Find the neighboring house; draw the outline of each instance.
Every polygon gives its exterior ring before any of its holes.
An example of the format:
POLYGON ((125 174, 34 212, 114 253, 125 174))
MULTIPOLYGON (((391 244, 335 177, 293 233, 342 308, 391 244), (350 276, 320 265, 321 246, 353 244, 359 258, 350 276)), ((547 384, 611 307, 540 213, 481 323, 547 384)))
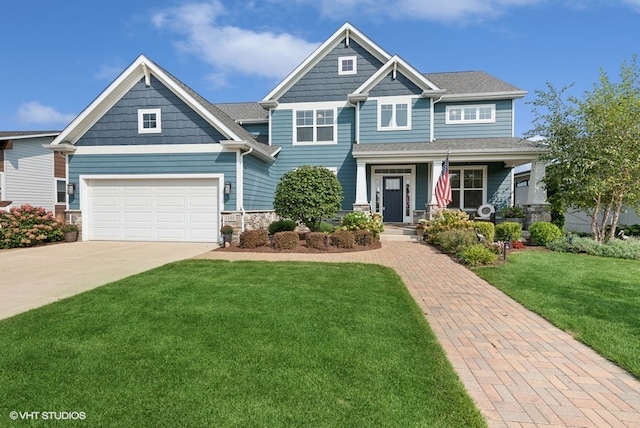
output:
POLYGON ((27 204, 38 207, 42 207, 57 214, 64 214, 66 207, 66 181, 65 160, 63 154, 51 152, 47 147, 59 133, 59 131, 0 131, 0 209, 5 210, 27 204))
MULTIPOLYGON (((53 141, 51 149, 67 154, 68 180, 77 186, 68 203, 69 214, 82 220, 84 240, 154 240, 217 241, 221 224, 231 223, 242 228, 266 226, 273 217, 274 190, 282 174, 304 164, 328 167, 336 173, 344 189, 343 211, 370 210, 383 213, 385 222, 411 222, 433 209, 435 184, 449 150, 453 203, 449 206, 473 212, 485 203, 500 206, 513 204, 513 166, 534 161, 540 150, 535 143, 514 137, 514 105, 526 92, 481 71, 422 74, 398 56, 392 56, 347 22, 263 99, 255 103, 211 104, 148 58, 140 56, 53 141)), ((545 201, 541 192, 526 202, 534 206, 545 201)))

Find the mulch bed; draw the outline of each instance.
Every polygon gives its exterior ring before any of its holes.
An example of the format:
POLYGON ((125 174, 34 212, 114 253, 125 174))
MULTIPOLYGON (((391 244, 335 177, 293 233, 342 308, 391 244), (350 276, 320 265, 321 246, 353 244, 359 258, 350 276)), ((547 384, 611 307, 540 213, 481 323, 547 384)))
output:
POLYGON ((349 252, 368 251, 381 248, 381 243, 379 240, 375 240, 372 244, 368 246, 354 245, 354 247, 349 249, 345 248, 340 248, 330 245, 329 245, 328 250, 321 250, 314 248, 307 247, 305 241, 301 240, 299 245, 295 248, 289 250, 275 249, 269 246, 247 249, 239 247, 237 243, 232 244, 230 247, 224 248, 222 247, 213 251, 238 252, 279 253, 314 253, 318 254, 329 253, 342 253, 349 252))

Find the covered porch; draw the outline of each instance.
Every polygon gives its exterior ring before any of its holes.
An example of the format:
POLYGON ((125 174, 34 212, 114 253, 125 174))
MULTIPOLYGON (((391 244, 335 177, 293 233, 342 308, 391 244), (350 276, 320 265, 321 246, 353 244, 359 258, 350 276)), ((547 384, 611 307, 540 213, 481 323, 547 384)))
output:
POLYGON ((515 204, 515 193, 514 166, 532 163, 532 182, 524 207, 544 207, 546 203, 546 192, 540 181, 544 176, 544 166, 535 160, 543 149, 537 143, 517 138, 487 138, 483 139, 459 139, 439 140, 426 143, 396 143, 354 144, 352 153, 357 164, 355 210, 381 213, 386 223, 415 223, 421 218, 428 218, 436 211, 435 184, 440 176, 447 153, 449 153, 449 169, 453 200, 447 208, 463 210, 475 216, 479 208, 489 206, 492 210, 515 204))

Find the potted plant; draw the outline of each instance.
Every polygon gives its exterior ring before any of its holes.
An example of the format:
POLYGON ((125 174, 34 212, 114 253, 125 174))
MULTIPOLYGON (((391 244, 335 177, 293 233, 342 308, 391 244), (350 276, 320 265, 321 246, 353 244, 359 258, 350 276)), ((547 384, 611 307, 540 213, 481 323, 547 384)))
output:
POLYGON ((220 231, 223 236, 223 242, 225 245, 228 241, 229 245, 232 241, 232 237, 234 229, 231 225, 223 225, 220 231))
POLYGON ((498 214, 502 219, 502 221, 516 222, 522 224, 525 217, 525 213, 521 206, 507 206, 499 210, 498 214))
POLYGON ((65 242, 73 242, 77 241, 78 231, 78 226, 75 224, 63 224, 62 229, 63 233, 65 242))

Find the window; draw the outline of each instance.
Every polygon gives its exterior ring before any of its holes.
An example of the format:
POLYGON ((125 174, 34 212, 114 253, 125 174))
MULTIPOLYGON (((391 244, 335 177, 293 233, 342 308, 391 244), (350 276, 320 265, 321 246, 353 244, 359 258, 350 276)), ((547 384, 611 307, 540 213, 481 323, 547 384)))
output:
POLYGON ((58 179, 56 181, 56 204, 66 204, 66 199, 67 195, 66 190, 66 180, 62 180, 58 179))
POLYGON ((397 101, 378 100, 378 130, 407 130, 411 129, 411 103, 409 99, 406 99, 397 101))
POLYGON ((301 110, 295 112, 295 143, 309 144, 320 143, 335 143, 335 109, 319 109, 317 110, 301 110))
POLYGON ((480 123, 491 123, 495 122, 495 105, 471 105, 467 106, 446 106, 446 116, 445 120, 446 124, 480 123))
POLYGON ((453 209, 461 209, 465 210, 476 209, 485 203, 485 191, 484 187, 485 181, 485 168, 474 168, 464 169, 450 168, 450 179, 452 191, 452 202, 449 207, 453 209))
POLYGON ((338 75, 352 75, 357 74, 357 56, 349 56, 347 57, 340 57, 338 60, 338 75))
POLYGON ((138 110, 138 133, 161 133, 161 109, 157 108, 158 109, 142 109, 138 110))

